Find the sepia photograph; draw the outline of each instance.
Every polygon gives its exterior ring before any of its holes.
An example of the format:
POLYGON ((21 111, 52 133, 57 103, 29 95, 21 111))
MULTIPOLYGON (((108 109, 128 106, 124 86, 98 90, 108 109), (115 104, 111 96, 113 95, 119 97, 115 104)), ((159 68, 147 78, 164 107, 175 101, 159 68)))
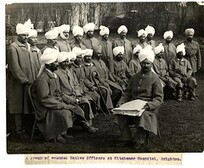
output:
POLYGON ((204 149, 204 103, 204 2, 169 2, 141 2, 135 1, 125 2, 101 2, 97 2, 14 3, 5 3, 5 53, 6 95, 6 151, 8 155, 19 154, 107 154, 167 153, 202 153, 204 149))

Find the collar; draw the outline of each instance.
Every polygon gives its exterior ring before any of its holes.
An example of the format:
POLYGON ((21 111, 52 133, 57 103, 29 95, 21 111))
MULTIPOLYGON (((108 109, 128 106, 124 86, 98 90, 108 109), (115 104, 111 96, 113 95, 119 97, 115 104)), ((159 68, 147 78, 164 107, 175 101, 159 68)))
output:
POLYGON ((15 38, 15 43, 20 47, 25 47, 26 48, 25 44, 24 44, 20 42, 16 39, 15 38))
POLYGON ((56 80, 57 76, 54 72, 53 72, 46 68, 45 69, 45 70, 47 73, 51 78, 55 78, 56 80))
POLYGON ((84 65, 87 66, 93 66, 93 65, 92 61, 91 63, 84 62, 84 65))

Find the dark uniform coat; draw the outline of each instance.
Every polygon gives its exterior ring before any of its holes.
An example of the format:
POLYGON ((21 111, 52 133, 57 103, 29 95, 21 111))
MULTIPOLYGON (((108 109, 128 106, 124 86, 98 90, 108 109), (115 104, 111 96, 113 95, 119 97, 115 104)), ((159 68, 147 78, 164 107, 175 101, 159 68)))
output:
POLYGON ((201 54, 199 44, 195 41, 190 42, 186 41, 184 41, 185 49, 186 53, 185 57, 191 64, 192 69, 192 73, 194 73, 198 71, 201 67, 201 54))
MULTIPOLYGON (((160 82, 158 77, 154 72, 150 71, 149 73, 145 74, 144 73, 140 72, 136 74, 132 77, 128 86, 122 97, 118 103, 122 104, 126 102, 134 100, 139 99, 146 101, 149 107, 149 111, 144 111, 140 118, 139 123, 139 127, 143 127, 146 130, 151 132, 157 135, 157 119, 156 115, 158 112, 159 107, 160 107, 163 102, 163 90, 160 82)), ((128 124, 123 122, 128 120, 124 120, 124 116, 126 118, 131 118, 137 120, 137 117, 133 117, 120 115, 116 115, 115 122, 120 125, 119 126, 123 131, 126 124, 127 125, 128 124)), ((126 140, 130 139, 131 132, 129 131, 127 132, 123 132, 121 136, 122 140, 126 140)))
POLYGON ((169 64, 170 60, 176 57, 176 48, 174 44, 172 43, 165 43, 163 44, 164 50, 164 60, 166 61, 168 68, 169 66, 169 64))
POLYGON ((73 123, 72 117, 72 113, 80 116, 84 119, 84 114, 83 110, 75 106, 68 104, 69 103, 69 99, 61 92, 60 87, 59 79, 58 79, 57 75, 51 72, 45 68, 43 72, 40 77, 36 79, 31 88, 31 93, 33 100, 35 106, 36 112, 35 116, 37 121, 37 125, 46 140, 48 140, 54 138, 59 135, 65 132, 68 128, 72 127, 73 123))
POLYGON ((124 57, 124 61, 126 62, 127 65, 132 58, 132 50, 133 52, 132 43, 130 41, 125 38, 124 40, 120 38, 119 38, 117 39, 113 42, 113 48, 117 47, 118 46, 124 46, 124 55, 123 53, 124 57))
POLYGON ((84 108, 85 115, 87 120, 91 120, 94 117, 93 114, 90 102, 89 102, 88 98, 83 95, 82 96, 83 92, 80 87, 77 79, 74 72, 69 70, 68 69, 64 70, 60 68, 56 71, 55 72, 59 78, 60 83, 60 87, 63 93, 67 95, 70 100, 70 102, 73 102, 73 98, 74 99, 78 98, 80 102, 79 105, 83 110, 84 108), (85 104, 85 108, 84 106, 85 104))
POLYGON ((113 46, 111 41, 109 40, 105 41, 104 39, 101 39, 100 43, 102 47, 102 59, 110 71, 113 67, 113 46))
POLYGON ((94 37, 90 38, 86 37, 82 40, 83 45, 85 45, 87 49, 92 49, 97 48, 100 44, 98 40, 99 39, 97 39, 94 37))
POLYGON ((8 65, 8 94, 9 109, 10 113, 22 113, 26 114, 32 112, 29 110, 32 110, 27 91, 28 87, 27 83, 32 84, 35 79, 35 72, 31 61, 31 56, 29 51, 24 44, 20 43, 17 39, 10 46, 8 50, 8 55, 7 59, 8 65))
POLYGON ((61 38, 57 40, 57 42, 56 46, 59 50, 60 52, 64 51, 62 52, 70 52, 71 50, 71 48, 68 40, 64 40, 61 38))
POLYGON ((129 63, 129 68, 131 76, 132 76, 137 73, 141 71, 141 68, 139 59, 137 59, 133 58, 129 63))

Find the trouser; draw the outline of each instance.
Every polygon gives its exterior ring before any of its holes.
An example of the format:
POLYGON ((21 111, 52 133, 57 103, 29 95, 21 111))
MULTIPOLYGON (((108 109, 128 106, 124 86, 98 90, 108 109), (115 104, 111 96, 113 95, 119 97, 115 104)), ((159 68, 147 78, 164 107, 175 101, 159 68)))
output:
POLYGON ((19 132, 20 134, 23 129, 23 119, 22 114, 18 113, 19 114, 14 114, 15 122, 15 124, 17 135, 19 132))

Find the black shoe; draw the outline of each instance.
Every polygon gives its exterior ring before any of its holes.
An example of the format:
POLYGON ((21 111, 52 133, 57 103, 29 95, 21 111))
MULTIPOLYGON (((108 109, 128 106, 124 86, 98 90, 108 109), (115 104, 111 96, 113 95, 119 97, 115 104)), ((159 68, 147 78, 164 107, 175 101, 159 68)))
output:
POLYGON ((116 147, 130 147, 134 146, 134 145, 132 140, 125 140, 127 141, 123 141, 117 144, 116 143, 116 147))
POLYGON ((96 134, 98 132, 98 128, 92 127, 94 126, 90 126, 85 130, 89 133, 92 134, 96 134))
POLYGON ((70 135, 64 134, 60 135, 66 140, 73 140, 74 137, 70 135))
POLYGON ((66 143, 66 139, 65 139, 60 135, 56 138, 56 142, 58 142, 64 144, 66 143))

